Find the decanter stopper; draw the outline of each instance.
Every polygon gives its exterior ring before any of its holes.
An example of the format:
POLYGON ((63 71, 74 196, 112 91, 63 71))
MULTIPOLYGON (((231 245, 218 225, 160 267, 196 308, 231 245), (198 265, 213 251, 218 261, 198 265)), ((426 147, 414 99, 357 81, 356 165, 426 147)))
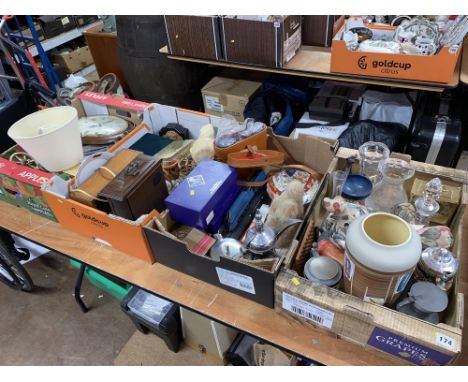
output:
POLYGON ((425 226, 429 224, 431 217, 437 213, 439 209, 439 205, 438 201, 442 192, 442 184, 439 178, 435 178, 426 183, 425 188, 422 195, 415 200, 416 216, 416 224, 425 226))

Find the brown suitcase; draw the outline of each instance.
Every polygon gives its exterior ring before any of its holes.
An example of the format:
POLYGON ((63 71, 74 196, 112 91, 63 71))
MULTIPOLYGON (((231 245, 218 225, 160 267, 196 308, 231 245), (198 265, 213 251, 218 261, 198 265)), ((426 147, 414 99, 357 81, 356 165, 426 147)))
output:
POLYGON ((301 16, 295 16, 291 15, 286 17, 281 21, 264 21, 240 19, 226 16, 220 19, 221 23, 221 33, 224 51, 224 59, 227 61, 270 67, 282 67, 291 60, 301 45, 301 16))
POLYGON ((344 16, 338 15, 304 15, 302 23, 302 45, 315 46, 330 47, 334 36, 344 21, 344 16))
POLYGON ((162 168, 162 161, 157 160, 152 157, 140 154, 117 175, 99 194, 99 198, 103 199, 107 199, 112 213, 118 216, 132 220, 135 220, 144 214, 148 213, 154 209, 161 212, 165 209, 164 200, 168 194, 166 183, 162 168))
POLYGON ((168 47, 170 54, 212 60, 222 60, 222 51, 220 39, 218 17, 216 16, 164 16, 165 25, 168 43, 168 47))

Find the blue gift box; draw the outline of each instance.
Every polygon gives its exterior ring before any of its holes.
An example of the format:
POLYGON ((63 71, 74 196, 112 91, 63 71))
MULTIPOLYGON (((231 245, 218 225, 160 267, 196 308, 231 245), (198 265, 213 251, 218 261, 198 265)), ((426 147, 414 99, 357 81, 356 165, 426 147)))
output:
POLYGON ((169 211, 171 218, 175 221, 182 224, 200 229, 206 232, 215 233, 219 230, 225 214, 240 191, 240 187, 237 184, 237 173, 235 169, 223 163, 212 160, 202 160, 192 171, 169 195, 165 200, 166 207, 169 211))

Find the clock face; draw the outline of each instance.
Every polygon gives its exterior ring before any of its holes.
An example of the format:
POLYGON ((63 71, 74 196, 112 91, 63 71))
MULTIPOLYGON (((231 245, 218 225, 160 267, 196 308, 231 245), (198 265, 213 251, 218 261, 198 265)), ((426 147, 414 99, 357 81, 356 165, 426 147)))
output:
POLYGON ((129 123, 125 120, 121 118, 114 116, 103 115, 99 116, 84 117, 79 119, 79 123, 80 131, 82 138, 88 138, 109 137, 124 133, 127 129, 129 127, 129 123))

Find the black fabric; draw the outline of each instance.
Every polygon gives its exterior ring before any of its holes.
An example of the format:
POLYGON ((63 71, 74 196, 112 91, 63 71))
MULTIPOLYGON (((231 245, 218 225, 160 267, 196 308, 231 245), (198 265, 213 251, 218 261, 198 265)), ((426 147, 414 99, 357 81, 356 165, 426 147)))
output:
MULTIPOLYGON (((286 101, 284 97, 278 94, 273 91, 265 91, 261 92, 250 101, 248 103, 245 108, 244 113, 244 118, 253 118, 256 122, 261 122, 269 126, 270 126, 270 118, 273 113, 280 113, 281 117, 285 114, 286 106, 286 101)), ((276 127, 273 124, 272 128, 276 127)))
POLYGON ((183 140, 189 139, 190 138, 190 134, 188 129, 183 127, 182 125, 175 123, 169 123, 159 131, 159 136, 164 136, 167 132, 172 131, 176 132, 183 140))
POLYGON ((403 152, 408 140, 408 132, 405 126, 401 124, 381 122, 379 122, 368 120, 364 120, 353 123, 349 126, 347 130, 343 132, 339 138, 340 147, 345 147, 354 149, 358 149, 364 142, 372 141, 385 143, 391 151, 403 152))

